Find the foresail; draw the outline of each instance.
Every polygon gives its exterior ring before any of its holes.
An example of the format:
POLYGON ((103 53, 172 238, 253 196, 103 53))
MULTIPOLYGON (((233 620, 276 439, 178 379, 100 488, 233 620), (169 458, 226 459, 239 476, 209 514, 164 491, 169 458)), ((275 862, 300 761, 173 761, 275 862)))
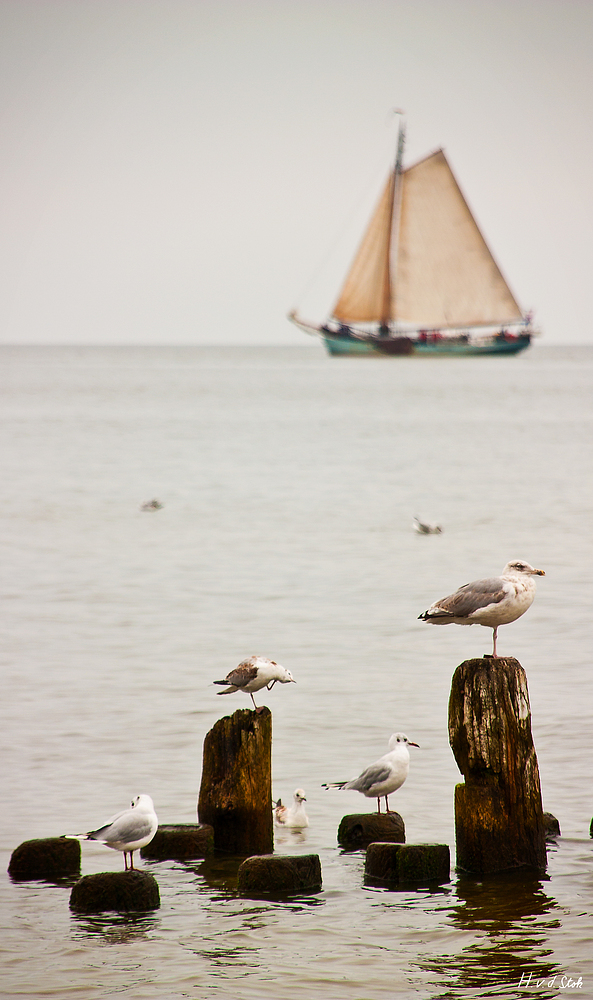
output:
POLYGON ((443 152, 439 150, 403 172, 397 268, 394 284, 393 319, 430 328, 493 324, 517 321, 521 316, 521 310, 504 279, 485 242, 454 177, 443 152))
POLYGON ((395 174, 391 173, 350 269, 336 305, 331 314, 344 323, 387 321, 391 312, 390 262, 391 225, 393 206, 395 174))

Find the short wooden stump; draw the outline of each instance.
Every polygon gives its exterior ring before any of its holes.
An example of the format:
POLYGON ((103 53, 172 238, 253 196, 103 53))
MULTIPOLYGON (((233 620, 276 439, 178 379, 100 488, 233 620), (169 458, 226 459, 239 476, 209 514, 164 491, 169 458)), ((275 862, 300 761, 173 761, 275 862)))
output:
POLYGON ((318 855, 293 856, 264 855, 247 858, 239 867, 237 887, 238 892, 247 895, 258 894, 293 894, 319 891, 322 886, 321 862, 318 855))
POLYGON ((97 913, 106 911, 129 912, 143 912, 160 908, 160 895, 157 881, 153 876, 139 870, 130 870, 121 872, 110 872, 88 875, 79 880, 73 887, 70 898, 70 909, 78 913, 97 913))
POLYGON ((395 812, 381 814, 375 813, 353 814, 344 816, 340 823, 337 835, 338 843, 345 848, 356 849, 364 848, 376 841, 396 843, 405 843, 405 825, 401 815, 395 812))
POLYGON ((30 840, 24 842, 12 852, 8 870, 9 875, 15 880, 30 880, 80 875, 81 857, 81 846, 78 840, 61 837, 30 840))
POLYGON ((214 832, 213 827, 207 824, 188 824, 170 824, 160 825, 152 841, 141 849, 140 853, 143 858, 158 860, 179 860, 204 857, 214 851, 214 832))
POLYGON ((544 811, 543 816, 544 827, 546 839, 551 839, 561 835, 560 825, 558 819, 552 814, 544 811))
POLYGON ((448 845, 432 844, 416 844, 400 845, 392 843, 377 842, 370 844, 366 852, 365 869, 365 877, 368 882, 380 884, 408 884, 425 885, 436 882, 440 883, 450 881, 450 853, 448 845))

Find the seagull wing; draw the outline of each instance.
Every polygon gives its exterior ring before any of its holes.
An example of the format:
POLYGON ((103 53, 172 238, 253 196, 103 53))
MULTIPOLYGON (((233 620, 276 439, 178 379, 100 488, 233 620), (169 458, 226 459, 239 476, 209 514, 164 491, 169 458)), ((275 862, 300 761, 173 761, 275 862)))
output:
POLYGON ((228 684, 233 685, 237 688, 244 688, 248 683, 256 678, 258 674, 258 668, 245 662, 239 665, 230 672, 224 680, 220 681, 214 681, 215 684, 228 684))
POLYGON ((461 587, 453 594, 438 601, 434 604, 427 614, 437 617, 439 613, 445 616, 458 617, 464 618, 487 606, 500 603, 508 595, 507 585, 499 578, 490 578, 472 582, 461 587))
POLYGON ((377 762, 366 769, 359 777, 348 782, 344 786, 344 788, 353 789, 366 794, 377 784, 381 783, 388 779, 392 773, 391 768, 387 765, 377 762))
POLYGON ((152 830, 152 820, 150 816, 140 810, 126 810, 109 823, 95 831, 87 834, 87 838, 108 843, 130 843, 140 840, 149 835, 152 830))

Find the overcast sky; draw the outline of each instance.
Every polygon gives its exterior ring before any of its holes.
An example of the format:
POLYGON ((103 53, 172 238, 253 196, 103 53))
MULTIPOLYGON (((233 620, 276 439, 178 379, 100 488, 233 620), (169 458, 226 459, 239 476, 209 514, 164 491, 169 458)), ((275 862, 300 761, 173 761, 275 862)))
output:
POLYGON ((6 343, 187 344, 200 343, 303 343, 304 337, 284 317, 294 305, 310 318, 321 319, 334 303, 343 273, 389 168, 396 144, 396 106, 406 111, 408 163, 442 146, 515 297, 525 309, 532 309, 548 343, 593 343, 591 308, 593 277, 593 0, 37 0, 0 0, 1 106, 0 342, 6 343))

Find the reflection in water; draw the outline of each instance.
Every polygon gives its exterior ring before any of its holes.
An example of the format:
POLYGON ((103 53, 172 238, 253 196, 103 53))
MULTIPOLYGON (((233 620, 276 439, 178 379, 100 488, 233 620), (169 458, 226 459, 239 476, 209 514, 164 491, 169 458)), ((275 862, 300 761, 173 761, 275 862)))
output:
POLYGON ((525 991, 537 989, 538 1000, 548 1000, 558 995, 557 989, 548 985, 555 975, 557 987, 559 976, 565 973, 556 963, 546 960, 553 952, 550 940, 550 931, 561 926, 558 918, 545 919, 550 911, 559 910, 558 903, 544 892, 542 883, 549 878, 524 871, 477 877, 461 874, 456 885, 457 903, 450 908, 449 917, 453 928, 473 934, 472 941, 455 954, 423 958, 418 964, 424 969, 436 974, 436 989, 432 999, 465 996, 470 989, 475 996, 502 997, 506 1000, 527 995, 525 991))
POLYGON ((280 827, 276 826, 274 833, 275 844, 287 844, 291 843, 302 844, 306 842, 307 838, 307 832, 305 828, 300 828, 280 827))
POLYGON ((74 926, 73 935, 74 939, 81 939, 89 937, 99 937, 109 944, 119 944, 147 938, 149 932, 157 926, 159 918, 152 914, 123 914, 112 912, 105 912, 100 914, 72 916, 72 921, 74 926))

